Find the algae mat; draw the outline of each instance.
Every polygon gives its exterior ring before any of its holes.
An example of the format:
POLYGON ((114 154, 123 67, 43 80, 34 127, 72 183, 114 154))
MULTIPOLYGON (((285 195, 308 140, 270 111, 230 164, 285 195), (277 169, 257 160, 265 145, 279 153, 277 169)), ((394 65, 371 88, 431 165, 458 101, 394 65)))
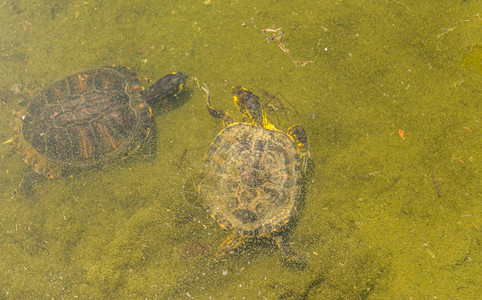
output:
POLYGON ((296 1, 258 1, 256 5, 238 1, 65 1, 16 1, 0 2, 0 53, 1 79, 0 140, 0 165, 0 267, 0 297, 10 299, 47 298, 245 299, 402 299, 439 298, 474 299, 480 293, 480 174, 481 18, 481 1, 296 1), (78 70, 113 64, 131 67, 145 85, 173 70, 189 74, 185 104, 166 114, 155 113, 156 134, 152 136, 153 151, 141 152, 126 160, 116 161, 66 177, 39 182, 30 196, 16 192, 20 180, 29 170, 11 143, 11 115, 18 101, 39 88, 78 70), (276 246, 268 240, 253 241, 223 258, 215 258, 215 250, 228 234, 213 221, 195 201, 186 181, 201 170, 203 157, 213 138, 222 127, 207 112, 201 84, 206 84, 217 106, 237 116, 229 94, 232 85, 243 85, 257 93, 264 103, 270 121, 283 129, 298 123, 305 128, 310 139, 311 160, 301 212, 286 234, 292 248, 307 258, 308 266, 302 271, 282 264, 276 246))

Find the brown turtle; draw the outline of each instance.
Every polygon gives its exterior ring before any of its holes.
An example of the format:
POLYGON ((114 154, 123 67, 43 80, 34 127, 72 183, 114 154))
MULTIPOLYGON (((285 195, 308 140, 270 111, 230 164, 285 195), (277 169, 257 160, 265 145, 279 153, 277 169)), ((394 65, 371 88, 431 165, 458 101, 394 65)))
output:
POLYGON ((216 222, 231 233, 220 247, 218 253, 224 253, 239 246, 248 238, 268 237, 275 240, 281 251, 282 257, 288 261, 304 265, 304 259, 293 252, 278 231, 282 229, 295 214, 301 193, 304 172, 308 155, 308 139, 303 128, 298 125, 288 128, 286 132, 278 130, 268 122, 258 97, 244 87, 233 87, 232 92, 235 103, 246 120, 240 123, 234 122, 231 116, 222 110, 215 108, 211 103, 208 90, 207 106, 211 115, 222 120, 225 127, 216 137, 208 150, 201 181, 198 187, 204 206, 216 222))
POLYGON ((146 89, 142 87, 134 72, 123 66, 106 66, 81 71, 66 77, 48 86, 36 94, 32 100, 19 102, 20 109, 14 112, 14 142, 23 159, 36 173, 51 178, 58 176, 64 169, 74 167, 82 168, 99 164, 113 158, 129 155, 141 146, 149 135, 152 127, 151 120, 152 115, 151 104, 157 101, 166 107, 171 107, 176 95, 183 89, 187 76, 181 72, 167 74, 146 89))

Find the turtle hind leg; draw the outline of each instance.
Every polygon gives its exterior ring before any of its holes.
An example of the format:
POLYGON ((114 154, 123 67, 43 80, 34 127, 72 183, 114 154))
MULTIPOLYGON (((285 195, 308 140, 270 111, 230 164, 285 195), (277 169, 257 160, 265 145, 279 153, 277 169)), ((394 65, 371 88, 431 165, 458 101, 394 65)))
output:
POLYGON ((224 255, 237 248, 244 243, 245 239, 245 237, 238 234, 232 231, 219 247, 215 257, 219 257, 224 255))
POLYGON ((21 194, 27 196, 32 196, 34 193, 34 186, 38 183, 44 179, 43 176, 37 173, 32 171, 24 175, 20 184, 19 183, 18 192, 21 194))
POLYGON ((307 263, 306 259, 302 256, 296 253, 292 250, 283 236, 279 235, 280 236, 272 236, 281 252, 281 257, 284 263, 289 266, 293 267, 299 270, 303 270, 307 265, 307 263))
POLYGON ((286 132, 291 138, 295 141, 298 152, 303 156, 309 156, 308 144, 308 138, 305 131, 303 127, 299 125, 295 125, 290 127, 289 127, 286 132))

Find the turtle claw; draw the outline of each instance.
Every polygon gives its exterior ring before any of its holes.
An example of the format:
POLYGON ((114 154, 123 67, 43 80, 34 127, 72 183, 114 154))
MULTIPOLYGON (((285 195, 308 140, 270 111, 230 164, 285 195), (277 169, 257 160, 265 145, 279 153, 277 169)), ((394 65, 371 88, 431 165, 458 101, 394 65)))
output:
POLYGON ((210 92, 206 85, 205 84, 202 88, 206 94, 206 98, 207 108, 211 116, 215 118, 221 119, 225 127, 233 123, 233 119, 229 114, 224 111, 213 106, 211 100, 210 92))
POLYGON ((237 248, 244 243, 245 239, 245 237, 239 235, 233 232, 228 235, 228 236, 219 247, 217 253, 216 252, 216 257, 224 256, 226 254, 232 251, 237 248))

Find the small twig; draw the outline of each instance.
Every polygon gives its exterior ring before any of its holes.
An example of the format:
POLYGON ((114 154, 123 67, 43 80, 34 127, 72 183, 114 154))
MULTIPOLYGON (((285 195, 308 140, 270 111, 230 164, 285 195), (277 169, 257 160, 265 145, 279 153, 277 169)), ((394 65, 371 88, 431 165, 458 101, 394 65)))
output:
POLYGON ((409 11, 411 10, 405 5, 405 4, 395 0, 391 0, 394 2, 403 6, 409 11))
POLYGON ((273 29, 267 28, 269 29, 263 29, 262 31, 263 33, 267 32, 271 32, 276 33, 280 30, 281 30, 281 28, 273 29))
POLYGON ((438 39, 442 36, 456 29, 458 25, 458 24, 453 27, 447 29, 443 29, 442 31, 443 32, 439 34, 439 36, 438 34, 436 38, 438 39))
POLYGON ((283 37, 283 33, 280 28, 267 28, 269 29, 264 29, 260 31, 263 33, 272 33, 272 35, 265 35, 266 41, 267 42, 273 41, 274 40, 278 41, 280 49, 288 55, 288 56, 295 65, 296 66, 303 66, 309 63, 313 63, 315 61, 302 61, 294 60, 290 53, 288 48, 284 45, 282 41, 283 37))

